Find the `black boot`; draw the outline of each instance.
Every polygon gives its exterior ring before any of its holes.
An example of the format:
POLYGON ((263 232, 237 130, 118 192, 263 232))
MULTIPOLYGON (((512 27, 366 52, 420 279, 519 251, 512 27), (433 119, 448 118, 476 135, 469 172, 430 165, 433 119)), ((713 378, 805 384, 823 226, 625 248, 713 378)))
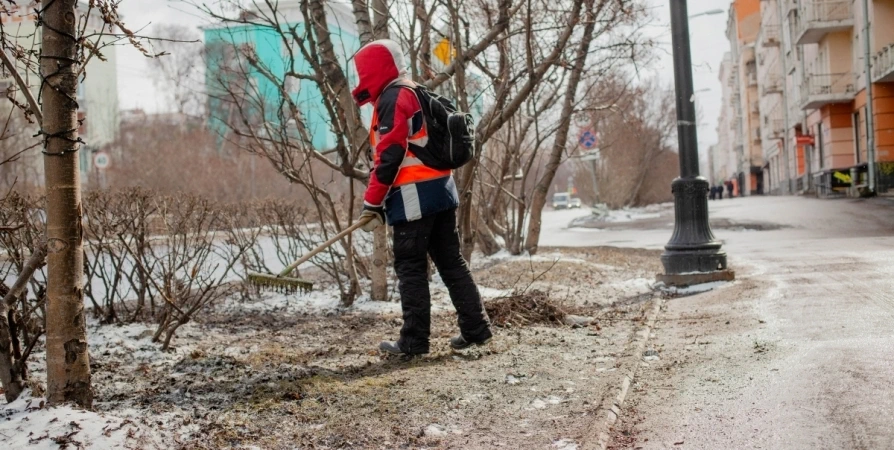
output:
POLYGON ((379 350, 386 353, 393 355, 408 356, 415 356, 427 353, 429 352, 415 353, 406 352, 400 348, 397 342, 389 341, 382 341, 379 346, 379 350))
POLYGON ((450 347, 456 350, 460 350, 465 349, 473 345, 481 346, 486 344, 492 339, 489 337, 483 341, 477 342, 470 342, 465 339, 462 335, 459 335, 450 339, 450 347))

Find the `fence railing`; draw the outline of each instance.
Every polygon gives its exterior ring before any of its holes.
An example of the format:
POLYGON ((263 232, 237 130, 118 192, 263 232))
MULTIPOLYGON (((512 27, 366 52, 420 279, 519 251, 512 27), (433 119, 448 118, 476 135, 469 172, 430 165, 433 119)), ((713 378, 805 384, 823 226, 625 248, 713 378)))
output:
POLYGON ((817 97, 824 96, 839 97, 843 99, 855 95, 855 77, 853 72, 846 73, 818 74, 808 74, 801 86, 801 99, 802 103, 809 103, 817 97))
POLYGON ((762 90, 764 95, 772 93, 777 93, 782 92, 782 75, 778 73, 768 73, 764 78, 762 85, 762 90))
POLYGON ((894 43, 891 43, 878 52, 873 58, 873 79, 877 80, 889 75, 894 71, 894 43))
POLYGON ((805 29, 815 27, 822 23, 840 21, 853 20, 853 2, 850 0, 836 0, 832 1, 826 0, 821 0, 817 1, 802 1, 800 8, 801 24, 805 29))
POLYGON ((762 24, 761 29, 761 36, 760 36, 762 45, 766 47, 774 46, 778 46, 781 41, 780 37, 781 29, 778 24, 762 24))

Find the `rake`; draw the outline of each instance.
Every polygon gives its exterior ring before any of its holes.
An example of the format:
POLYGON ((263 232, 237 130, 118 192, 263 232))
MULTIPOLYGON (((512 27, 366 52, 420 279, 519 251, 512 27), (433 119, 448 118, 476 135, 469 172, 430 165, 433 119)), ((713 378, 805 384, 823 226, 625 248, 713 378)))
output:
POLYGON ((264 290, 271 290, 282 293, 307 292, 313 290, 313 282, 293 277, 287 276, 299 266, 311 258, 371 221, 373 217, 363 217, 348 228, 344 230, 337 235, 314 249, 287 267, 278 274, 268 274, 253 272, 249 272, 247 276, 247 282, 252 285, 264 290))

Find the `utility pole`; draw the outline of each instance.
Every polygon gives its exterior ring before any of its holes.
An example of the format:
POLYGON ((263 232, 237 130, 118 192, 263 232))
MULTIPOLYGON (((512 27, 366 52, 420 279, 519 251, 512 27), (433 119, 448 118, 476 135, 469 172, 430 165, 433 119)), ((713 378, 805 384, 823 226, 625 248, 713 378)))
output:
MULTIPOLYGON (((786 48, 786 42, 783 24, 783 2, 787 0, 777 0, 777 8, 779 16, 779 37, 781 49, 780 54, 782 73, 782 81, 783 85, 782 89, 784 122, 783 145, 782 156, 784 160, 785 188, 782 194, 787 194, 791 193, 790 171, 789 168, 789 146, 790 142, 789 137, 790 123, 788 97, 788 74, 786 48)), ((790 43, 793 53, 795 49, 793 41, 790 43)))
POLYGON ((670 0, 678 136, 680 176, 671 183, 675 201, 675 225, 673 234, 661 258, 666 272, 657 278, 667 285, 684 286, 712 281, 731 280, 734 276, 733 272, 728 270, 726 255, 721 249, 722 244, 714 237, 708 219, 708 198, 709 182, 699 175, 699 164, 696 123, 696 112, 694 100, 687 4, 686 0, 670 0))
POLYGON ((56 0, 44 3, 39 19, 43 23, 40 62, 42 110, 44 118, 41 131, 44 141, 44 160, 46 193, 48 266, 47 285, 46 339, 48 400, 51 405, 72 402, 84 408, 91 408, 93 396, 86 329, 83 290, 84 274, 80 179, 78 152, 82 144, 78 136, 76 88, 78 81, 79 62, 78 57, 77 0, 56 0))
POLYGON ((868 4, 868 0, 862 0, 863 18, 864 63, 864 72, 866 87, 866 115, 867 137, 868 182, 868 187, 871 195, 876 195, 876 158, 875 137, 873 107, 873 92, 870 55, 871 57, 870 21, 868 4))

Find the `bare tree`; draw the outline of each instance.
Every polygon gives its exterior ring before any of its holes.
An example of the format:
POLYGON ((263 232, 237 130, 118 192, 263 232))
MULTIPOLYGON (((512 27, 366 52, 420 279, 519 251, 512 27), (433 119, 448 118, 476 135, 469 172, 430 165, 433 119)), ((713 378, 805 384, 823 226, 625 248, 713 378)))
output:
POLYGON ((47 349, 48 400, 52 404, 72 402, 86 408, 91 407, 93 399, 84 310, 83 285, 83 234, 81 228, 81 195, 77 152, 79 148, 77 110, 78 59, 77 0, 56 0, 46 5, 40 17, 45 25, 42 34, 41 73, 44 78, 41 91, 42 104, 47 204, 48 286, 47 349))
POLYGON ((152 34, 159 39, 152 42, 152 47, 159 57, 150 59, 148 63, 158 90, 174 112, 191 116, 201 116, 204 108, 204 96, 202 92, 204 68, 203 47, 198 35, 191 28, 181 25, 167 24, 153 26, 152 34))

